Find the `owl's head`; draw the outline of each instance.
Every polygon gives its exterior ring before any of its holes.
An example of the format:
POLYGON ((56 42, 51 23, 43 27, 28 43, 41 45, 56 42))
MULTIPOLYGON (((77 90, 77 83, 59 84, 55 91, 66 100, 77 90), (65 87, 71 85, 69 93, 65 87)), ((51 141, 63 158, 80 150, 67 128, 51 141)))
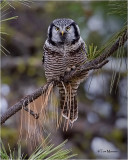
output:
POLYGON ((71 19, 63 18, 61 19, 56 19, 52 22, 48 28, 48 38, 49 42, 53 44, 53 45, 60 44, 74 44, 79 40, 80 36, 80 31, 78 25, 71 19))

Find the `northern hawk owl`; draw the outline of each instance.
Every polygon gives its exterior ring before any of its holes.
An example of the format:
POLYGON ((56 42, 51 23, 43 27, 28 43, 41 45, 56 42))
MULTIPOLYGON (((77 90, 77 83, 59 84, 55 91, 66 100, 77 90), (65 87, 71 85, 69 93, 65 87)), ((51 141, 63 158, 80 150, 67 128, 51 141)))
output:
MULTIPOLYGON (((64 73, 74 69, 87 61, 87 56, 85 47, 85 43, 81 37, 80 34, 80 30, 77 24, 71 19, 65 18, 61 18, 63 19, 56 19, 52 22, 48 28, 48 32, 47 39, 45 42, 44 47, 43 64, 44 62, 45 75, 49 83, 52 80, 57 80, 55 79, 61 76, 64 76, 64 73)), ((81 74, 81 76, 71 79, 70 82, 66 83, 60 83, 58 84, 60 97, 60 105, 62 113, 62 116, 69 120, 72 124, 78 117, 78 113, 77 98, 77 90, 80 83, 87 77, 87 73, 85 74, 81 74)))

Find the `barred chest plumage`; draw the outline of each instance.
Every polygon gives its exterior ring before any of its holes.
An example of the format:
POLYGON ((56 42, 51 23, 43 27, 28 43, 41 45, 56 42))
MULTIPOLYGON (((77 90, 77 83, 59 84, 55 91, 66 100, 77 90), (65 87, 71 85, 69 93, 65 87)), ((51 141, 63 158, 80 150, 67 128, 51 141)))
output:
POLYGON ((85 44, 81 38, 78 43, 74 45, 70 46, 65 46, 65 48, 61 47, 55 47, 48 43, 50 42, 46 41, 45 43, 44 48, 44 63, 45 75, 47 79, 47 81, 49 81, 58 77, 63 76, 67 68, 71 68, 73 66, 79 66, 87 60, 86 52, 85 48, 85 44))

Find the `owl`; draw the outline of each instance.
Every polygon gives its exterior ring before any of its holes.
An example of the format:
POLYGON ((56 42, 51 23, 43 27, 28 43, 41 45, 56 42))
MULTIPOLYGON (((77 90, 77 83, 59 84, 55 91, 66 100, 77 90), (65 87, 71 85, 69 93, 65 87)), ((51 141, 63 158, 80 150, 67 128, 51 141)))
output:
MULTIPOLYGON (((43 63, 45 72, 45 75, 48 82, 58 79, 58 77, 63 77, 65 73, 65 72, 69 72, 73 70, 81 65, 87 61, 87 56, 86 52, 85 43, 83 40, 80 35, 80 30, 77 24, 71 19, 66 18, 62 18, 60 19, 56 19, 52 22, 48 28, 47 38, 44 45, 43 63)), ((60 106, 61 112, 63 117, 70 121, 72 124, 78 117, 78 113, 77 94, 77 90, 81 82, 87 77, 87 73, 84 73, 77 77, 70 79, 70 81, 65 83, 62 81, 58 84, 60 99, 60 106)))

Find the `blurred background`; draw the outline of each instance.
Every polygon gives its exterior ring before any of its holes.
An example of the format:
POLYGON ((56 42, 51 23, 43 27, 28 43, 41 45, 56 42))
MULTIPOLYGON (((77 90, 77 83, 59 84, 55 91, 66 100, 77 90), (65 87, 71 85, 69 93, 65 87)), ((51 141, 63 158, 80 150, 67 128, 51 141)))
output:
MULTIPOLYGON (((1 14, 2 19, 14 16, 18 16, 18 18, 4 22, 2 22, 2 26, 9 35, 2 35, 1 44, 2 44, 4 53, 1 52, 1 114, 5 113, 9 107, 16 103, 23 97, 33 92, 38 88, 46 83, 46 80, 41 60, 43 55, 43 45, 47 36, 47 28, 52 21, 57 18, 71 18, 79 25, 82 37, 85 41, 87 45, 93 44, 99 48, 117 32, 122 28, 125 22, 125 18, 115 12, 111 13, 114 2, 104 1, 103 2, 99 1, 95 2, 87 1, 73 2, 51 1, 19 2, 19 1, 10 3, 11 6, 5 6, 1 14)), ((92 73, 86 81, 80 85, 78 92, 79 108, 79 119, 74 123, 73 128, 69 128, 67 132, 60 128, 56 131, 53 124, 52 127, 50 121, 47 125, 46 134, 52 133, 51 134, 52 143, 58 144, 62 142, 66 139, 69 139, 65 147, 68 148, 72 148, 72 152, 78 154, 77 159, 127 159, 127 82, 126 84, 127 79, 126 64, 127 58, 126 45, 122 53, 122 58, 115 56, 117 52, 110 58, 110 62, 102 68, 102 70, 92 73), (107 150, 116 151, 118 152, 106 153, 102 153, 102 150, 107 150)), ((1 128, 1 133, 2 139, 7 149, 9 142, 11 149, 16 148, 19 137, 19 122, 20 124, 19 112, 16 115, 7 120, 5 124, 1 128)), ((25 142, 22 147, 22 152, 29 154, 31 153, 30 149, 25 142)))

